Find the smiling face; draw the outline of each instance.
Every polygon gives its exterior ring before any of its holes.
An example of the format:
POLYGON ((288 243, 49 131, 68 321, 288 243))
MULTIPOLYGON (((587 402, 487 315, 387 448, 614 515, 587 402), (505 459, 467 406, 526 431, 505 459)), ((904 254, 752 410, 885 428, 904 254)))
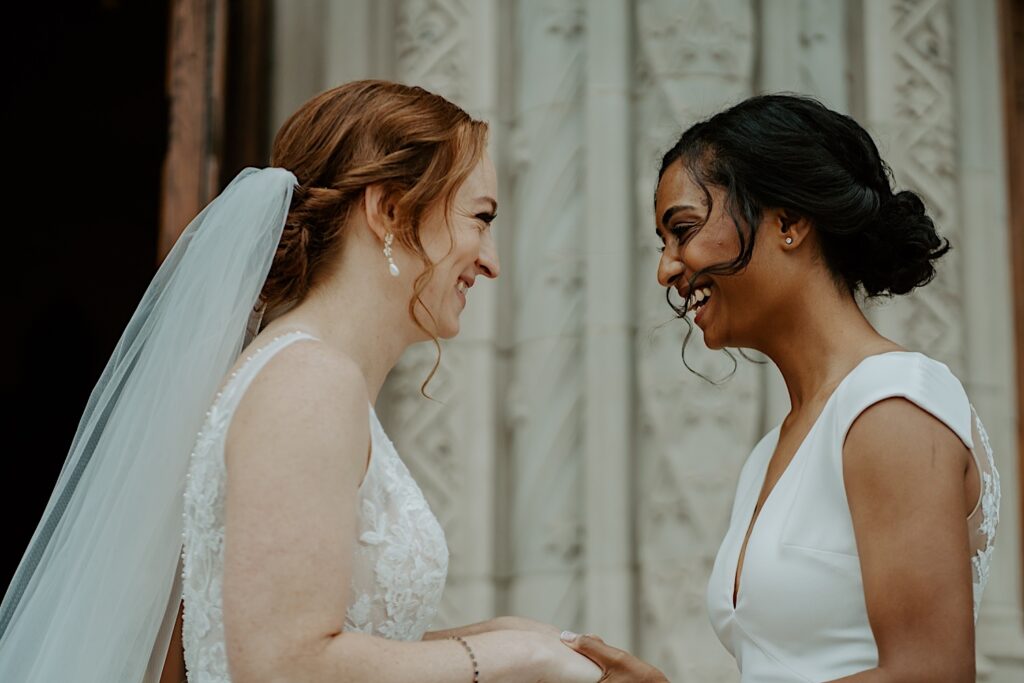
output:
POLYGON ((488 155, 484 155, 454 196, 446 226, 442 207, 431 212, 421 233, 422 242, 427 255, 434 264, 433 272, 420 297, 431 314, 426 313, 421 305, 416 307, 422 323, 440 338, 452 338, 458 334, 460 316, 467 303, 469 292, 480 275, 491 278, 497 278, 501 269, 491 226, 497 211, 497 184, 494 166, 488 155))
POLYGON ((709 268, 731 264, 741 252, 740 234, 728 208, 728 196, 723 188, 707 184, 711 200, 710 212, 704 190, 691 176, 680 159, 666 169, 657 187, 655 213, 656 229, 664 245, 657 276, 662 286, 675 288, 685 301, 690 292, 691 279, 698 274, 690 301, 695 323, 703 330, 705 344, 710 348, 738 347, 759 348, 758 340, 773 324, 784 309, 790 274, 779 247, 785 237, 779 230, 781 223, 778 211, 765 211, 749 264, 734 274, 699 274, 709 268))

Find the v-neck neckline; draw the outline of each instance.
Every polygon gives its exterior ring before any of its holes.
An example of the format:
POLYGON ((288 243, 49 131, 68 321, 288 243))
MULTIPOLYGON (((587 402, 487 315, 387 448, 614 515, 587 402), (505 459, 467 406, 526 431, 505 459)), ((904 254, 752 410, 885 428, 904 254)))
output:
POLYGON ((835 386, 812 423, 804 435, 786 466, 768 492, 759 511, 756 506, 766 480, 771 461, 778 447, 784 420, 772 430, 775 434, 774 444, 764 466, 762 474, 759 478, 761 483, 753 500, 753 505, 748 516, 749 520, 732 564, 731 580, 728 593, 728 602, 733 615, 738 610, 742 578, 739 565, 742 557, 745 569, 747 555, 756 525, 763 515, 767 506, 773 495, 794 465, 809 439, 841 388, 869 359, 895 354, 912 354, 917 352, 894 350, 866 356, 851 368, 835 386))

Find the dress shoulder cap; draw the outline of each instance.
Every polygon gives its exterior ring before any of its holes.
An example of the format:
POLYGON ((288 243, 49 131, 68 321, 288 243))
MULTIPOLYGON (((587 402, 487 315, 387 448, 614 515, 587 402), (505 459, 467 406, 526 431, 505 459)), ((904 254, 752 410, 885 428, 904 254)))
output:
POLYGON ((949 427, 968 447, 972 447, 971 405, 963 385, 946 364, 916 352, 892 352, 865 358, 850 374, 836 392, 838 418, 844 434, 863 411, 881 401, 891 398, 904 398, 931 414, 949 427))

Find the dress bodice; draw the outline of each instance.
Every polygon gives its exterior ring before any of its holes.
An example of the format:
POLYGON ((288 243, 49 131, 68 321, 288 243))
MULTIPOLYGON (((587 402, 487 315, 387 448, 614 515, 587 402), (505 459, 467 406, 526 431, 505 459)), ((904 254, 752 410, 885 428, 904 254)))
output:
MULTIPOLYGON (((448 552, 444 533, 423 495, 370 407, 371 457, 357 495, 357 540, 352 568, 350 602, 342 628, 397 640, 421 640, 437 611, 446 580, 448 564, 448 552)), ((250 382, 273 355, 295 341, 317 338, 297 330, 277 337, 257 350, 247 350, 248 357, 227 380, 211 406, 192 452, 184 494, 183 593, 184 608, 183 641, 189 683, 229 683, 223 625, 222 588, 224 562, 225 440, 231 418, 250 382)))
POLYGON ((755 447, 741 471, 729 527, 714 563, 707 593, 709 616, 720 640, 737 660, 744 681, 763 683, 834 680, 878 665, 877 647, 868 620, 860 563, 843 477, 842 446, 855 419, 870 406, 889 397, 905 398, 946 424, 971 451, 980 474, 981 490, 975 509, 966 519, 971 545, 975 621, 988 575, 998 517, 999 481, 987 435, 962 386, 945 365, 916 352, 893 352, 867 357, 839 384, 761 507, 748 539, 735 606, 733 600, 738 560, 782 426, 775 428, 755 447))

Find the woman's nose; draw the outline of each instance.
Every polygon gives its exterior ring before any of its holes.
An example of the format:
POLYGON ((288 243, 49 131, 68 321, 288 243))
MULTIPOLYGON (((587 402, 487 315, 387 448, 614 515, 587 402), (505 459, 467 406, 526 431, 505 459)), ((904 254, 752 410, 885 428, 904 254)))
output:
POLYGON ((484 240, 477 261, 477 266, 482 274, 489 278, 493 279, 498 277, 500 273, 500 264, 496 246, 493 237, 489 236, 484 240))
POLYGON ((682 259, 677 256, 675 250, 666 249, 661 255, 657 271, 657 277, 659 284, 663 287, 668 287, 684 272, 684 265, 682 259))

